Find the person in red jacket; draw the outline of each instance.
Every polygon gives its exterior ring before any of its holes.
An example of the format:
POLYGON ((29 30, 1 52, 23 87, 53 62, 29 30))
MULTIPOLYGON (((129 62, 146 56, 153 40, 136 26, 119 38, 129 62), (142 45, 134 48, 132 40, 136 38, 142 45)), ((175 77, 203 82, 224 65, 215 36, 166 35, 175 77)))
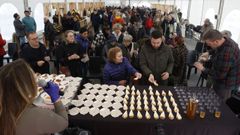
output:
POLYGON ((5 43, 6 45, 6 40, 3 39, 1 33, 0 34, 0 67, 3 66, 3 57, 6 53, 4 47, 5 43))
POLYGON ((146 34, 148 35, 152 34, 150 32, 153 26, 153 20, 151 15, 148 15, 146 19, 145 24, 146 34))

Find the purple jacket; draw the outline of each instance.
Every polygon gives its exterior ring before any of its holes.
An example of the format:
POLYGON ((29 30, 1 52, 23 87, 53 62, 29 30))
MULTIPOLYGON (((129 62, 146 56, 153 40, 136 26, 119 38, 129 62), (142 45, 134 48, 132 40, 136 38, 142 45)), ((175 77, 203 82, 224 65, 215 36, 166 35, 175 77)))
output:
POLYGON ((134 75, 137 71, 129 62, 127 59, 127 58, 124 57, 123 60, 123 62, 119 64, 116 64, 108 61, 105 66, 104 68, 103 75, 103 80, 105 84, 110 84, 108 85, 113 84, 118 85, 119 83, 119 81, 123 80, 127 80, 127 81, 129 80, 131 75, 134 75))

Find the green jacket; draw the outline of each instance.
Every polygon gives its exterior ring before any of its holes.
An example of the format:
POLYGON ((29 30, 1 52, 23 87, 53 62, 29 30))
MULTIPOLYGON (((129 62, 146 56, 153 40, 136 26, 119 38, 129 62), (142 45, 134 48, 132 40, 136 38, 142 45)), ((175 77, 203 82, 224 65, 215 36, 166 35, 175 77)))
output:
POLYGON ((146 43, 148 44, 143 45, 140 52, 140 67, 143 73, 143 75, 147 77, 148 78, 150 74, 153 74, 155 78, 158 82, 162 82, 161 78, 161 74, 164 72, 168 72, 170 75, 172 72, 172 71, 174 64, 174 60, 171 48, 170 47, 163 44, 157 49, 154 49, 152 46, 150 41, 146 43))

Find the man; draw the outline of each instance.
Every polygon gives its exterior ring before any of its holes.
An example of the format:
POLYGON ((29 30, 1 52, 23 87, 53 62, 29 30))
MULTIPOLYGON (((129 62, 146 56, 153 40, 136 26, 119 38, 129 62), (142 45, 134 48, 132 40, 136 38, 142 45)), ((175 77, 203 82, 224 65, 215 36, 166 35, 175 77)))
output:
POLYGON ((160 31, 156 30, 157 31, 153 31, 151 37, 150 41, 146 42, 146 44, 141 47, 140 54, 140 67, 144 75, 144 77, 148 78, 148 80, 149 82, 154 84, 157 85, 157 83, 161 85, 167 85, 168 83, 169 76, 172 72, 173 67, 174 63, 173 55, 170 47, 164 45, 162 37, 163 37, 162 33, 160 31))
POLYGON ((49 52, 52 53, 54 45, 54 40, 56 35, 53 25, 49 20, 48 17, 44 17, 44 25, 45 23, 44 28, 44 35, 47 42, 47 46, 49 47, 49 52))
POLYGON ((80 45, 80 51, 81 49, 80 53, 83 54, 83 58, 81 58, 81 73, 83 77, 86 77, 87 73, 88 65, 89 57, 88 53, 89 55, 89 49, 91 49, 91 47, 92 47, 90 42, 88 38, 88 29, 84 27, 82 28, 81 28, 79 32, 81 32, 79 33, 81 34, 76 36, 76 40, 80 45))
POLYGON ((213 81, 213 88, 219 96, 223 98, 225 100, 230 97, 231 93, 236 94, 240 85, 240 51, 238 47, 238 44, 233 41, 233 40, 229 38, 225 38, 218 30, 212 30, 214 29, 207 31, 207 33, 203 35, 203 39, 207 44, 209 46, 213 49, 215 54, 214 55, 212 59, 212 68, 210 69, 204 67, 202 63, 198 62, 195 63, 195 66, 201 71, 205 74, 209 74, 213 81))
POLYGON ((28 9, 27 8, 24 12, 25 16, 22 20, 22 21, 25 26, 25 32, 27 33, 32 32, 36 32, 36 26, 37 28, 36 23, 33 17, 30 16, 30 10, 28 9))
POLYGON ((38 38, 38 34, 37 36, 36 32, 32 32, 27 35, 28 42, 23 48, 20 54, 21 58, 22 58, 28 62, 34 71, 42 74, 45 73, 49 73, 49 62, 50 58, 51 57, 47 56, 47 52, 45 46, 39 42, 38 38))
POLYGON ((20 17, 16 12, 13 16, 15 20, 13 21, 15 22, 13 22, 16 34, 19 41, 20 46, 21 48, 24 43, 25 45, 25 25, 21 22, 20 17))

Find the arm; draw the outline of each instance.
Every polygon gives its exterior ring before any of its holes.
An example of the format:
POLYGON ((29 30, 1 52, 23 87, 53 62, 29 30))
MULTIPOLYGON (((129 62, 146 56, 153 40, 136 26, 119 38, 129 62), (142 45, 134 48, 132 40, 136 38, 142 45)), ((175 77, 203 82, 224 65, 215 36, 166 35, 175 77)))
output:
POLYGON ((124 58, 124 60, 128 73, 128 74, 133 75, 138 71, 130 64, 130 62, 126 59, 128 58, 124 58))
POLYGON ((18 21, 14 21, 14 25, 17 29, 24 30, 25 29, 25 25, 20 23, 19 21, 17 22, 18 21))
POLYGON ((35 33, 37 29, 37 27, 36 23, 34 19, 35 18, 33 18, 35 29, 35 33))
POLYGON ((105 44, 102 50, 102 56, 105 62, 107 62, 107 57, 108 47, 107 46, 109 45, 105 44))
POLYGON ((113 84, 118 85, 119 83, 119 81, 115 81, 111 80, 110 74, 109 71, 105 65, 103 73, 103 79, 104 83, 109 84, 113 84))
POLYGON ((169 51, 167 52, 169 52, 169 56, 168 61, 166 72, 168 72, 170 75, 172 72, 174 64, 174 60, 172 52, 172 51, 169 47, 169 51))
POLYGON ((59 102, 54 103, 55 111, 56 112, 54 112, 50 110, 39 108, 37 108, 35 113, 34 115, 37 122, 35 122, 36 126, 33 126, 40 129, 36 129, 38 132, 38 134, 47 134, 59 132, 67 128, 68 124, 68 116, 66 110, 61 101, 57 101, 59 102))
POLYGON ((217 60, 214 61, 214 65, 216 65, 211 69, 203 69, 203 72, 206 73, 210 74, 213 78, 213 79, 217 80, 221 80, 225 79, 228 73, 232 66, 233 60, 233 55, 232 51, 228 48, 223 54, 216 56, 218 57, 217 60))
POLYGON ((150 70, 149 67, 147 65, 147 59, 144 53, 144 51, 145 47, 143 46, 140 52, 140 58, 139 62, 140 66, 141 69, 145 76, 146 74, 147 78, 150 74, 152 74, 151 68, 150 70))

